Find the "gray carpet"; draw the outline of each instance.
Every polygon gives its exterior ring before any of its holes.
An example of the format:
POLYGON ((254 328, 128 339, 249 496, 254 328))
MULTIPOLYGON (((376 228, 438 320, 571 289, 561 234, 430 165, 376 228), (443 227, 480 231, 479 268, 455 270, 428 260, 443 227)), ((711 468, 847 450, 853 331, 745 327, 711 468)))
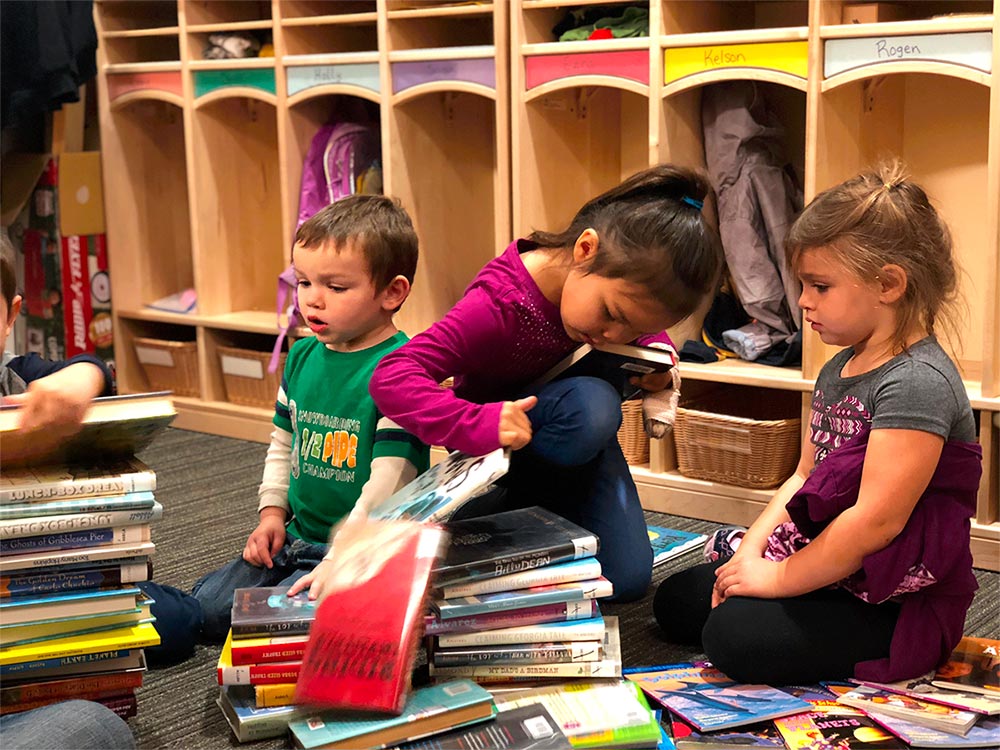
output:
MULTIPOLYGON (((157 499, 164 505, 164 517, 154 525, 155 579, 187 590, 204 573, 221 565, 239 553, 255 523, 256 493, 266 445, 170 429, 140 456, 157 474, 157 499)), ((199 646, 194 657, 179 665, 147 672, 145 685, 139 692, 139 714, 129 722, 142 749, 167 748, 206 750, 238 746, 214 702, 218 689, 215 670, 219 647, 199 646)), ((626 605, 603 605, 602 611, 619 617, 625 666, 637 666, 693 659, 702 655, 690 649, 663 641, 651 614, 651 599, 657 583, 668 575, 701 560, 698 552, 691 552, 656 569, 652 586, 644 601, 626 605)), ((976 571, 981 586, 967 620, 966 634, 1000 638, 1000 575, 976 571)), ((717 524, 648 512, 650 523, 704 532, 717 528, 717 524)), ((251 743, 254 748, 286 748, 291 744, 285 739, 251 743)))

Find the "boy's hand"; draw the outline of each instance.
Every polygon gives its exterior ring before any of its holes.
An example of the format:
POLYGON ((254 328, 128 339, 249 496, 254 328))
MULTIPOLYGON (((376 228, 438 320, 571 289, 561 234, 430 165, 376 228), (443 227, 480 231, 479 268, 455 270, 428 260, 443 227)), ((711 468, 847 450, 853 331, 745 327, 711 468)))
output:
POLYGON ((44 432, 37 438, 54 447, 63 440, 79 432, 90 402, 102 392, 105 386, 104 373, 96 366, 86 362, 75 364, 32 382, 24 393, 5 397, 3 404, 20 404, 18 429, 27 432, 44 432))
POLYGON ((538 400, 534 395, 514 401, 503 402, 499 424, 499 439, 501 446, 517 450, 527 445, 532 437, 532 429, 530 421, 526 413, 536 405, 538 400))
POLYGON ((356 506, 349 516, 334 527, 331 533, 331 539, 329 550, 324 558, 311 572, 297 580, 288 590, 287 595, 292 596, 309 587, 308 599, 320 601, 329 593, 328 581, 334 569, 333 564, 333 558, 335 553, 337 536, 346 529, 353 528, 357 525, 367 523, 367 514, 361 506, 356 506))
POLYGON ((285 525, 286 513, 284 509, 277 507, 266 507, 260 511, 260 520, 258 525, 248 538, 247 542, 242 554, 244 560, 255 566, 273 568, 273 556, 277 554, 284 544, 286 536, 285 525))

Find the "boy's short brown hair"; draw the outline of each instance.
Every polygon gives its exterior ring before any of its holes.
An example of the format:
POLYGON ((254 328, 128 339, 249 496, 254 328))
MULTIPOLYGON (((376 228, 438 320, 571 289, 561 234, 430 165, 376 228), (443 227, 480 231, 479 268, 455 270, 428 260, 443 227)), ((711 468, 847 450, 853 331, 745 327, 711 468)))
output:
POLYGON ((338 248, 352 242, 362 252, 369 266, 369 274, 376 289, 382 291, 397 275, 403 275, 412 285, 418 260, 418 240, 410 218, 397 200, 385 196, 364 194, 348 196, 322 209, 300 226, 295 237, 295 242, 305 248, 317 247, 332 241, 338 248))

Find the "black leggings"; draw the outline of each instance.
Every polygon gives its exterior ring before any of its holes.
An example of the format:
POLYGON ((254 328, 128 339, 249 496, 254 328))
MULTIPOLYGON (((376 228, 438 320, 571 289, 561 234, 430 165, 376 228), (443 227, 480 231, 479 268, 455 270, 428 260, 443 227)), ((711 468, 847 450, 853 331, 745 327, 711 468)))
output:
POLYGON ((677 573, 662 582, 656 592, 653 604, 654 614, 667 639, 674 642, 702 646, 709 660, 720 670, 738 682, 767 684, 775 686, 813 684, 822 680, 838 680, 852 676, 856 662, 888 657, 890 643, 899 613, 899 605, 894 603, 868 604, 843 589, 822 589, 795 598, 767 599, 732 597, 712 610, 711 602, 716 570, 724 560, 696 566, 677 573))

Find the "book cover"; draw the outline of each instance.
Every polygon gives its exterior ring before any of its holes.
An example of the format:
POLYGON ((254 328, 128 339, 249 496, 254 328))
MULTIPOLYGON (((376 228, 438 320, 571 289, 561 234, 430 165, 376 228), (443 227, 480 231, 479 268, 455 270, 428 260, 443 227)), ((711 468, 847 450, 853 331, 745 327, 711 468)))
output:
POLYGON ((410 521, 371 521, 341 530, 327 583, 327 593, 318 610, 306 646, 295 702, 333 708, 393 712, 402 711, 419 642, 431 570, 447 538, 442 528, 410 521))
POLYGON ((316 602, 308 600, 308 591, 303 591, 292 597, 287 596, 288 586, 275 587, 240 588, 235 590, 231 624, 232 639, 268 637, 273 634, 292 635, 303 635, 308 633, 316 615, 316 602))
POLYGON ((143 648, 160 644, 160 637, 152 624, 145 623, 92 634, 54 639, 39 643, 8 647, 0 650, 0 669, 9 668, 2 674, 13 674, 22 669, 32 669, 34 664, 41 666, 52 666, 44 662, 57 658, 72 657, 105 651, 143 648))
POLYGON ((671 731, 676 750, 728 750, 732 748, 767 748, 784 750, 786 745, 779 735, 774 723, 770 721, 747 725, 731 731, 724 730, 708 733, 702 733, 678 716, 668 711, 670 718, 671 731))
POLYGON ((107 589, 150 579, 151 565, 147 557, 138 561, 123 564, 74 569, 51 568, 12 574, 0 575, 0 599, 53 594, 57 592, 92 589, 107 589))
POLYGON ((428 522, 445 521, 460 507, 473 497, 488 488, 492 482, 505 474, 509 468, 509 451, 502 448, 482 456, 471 456, 457 452, 450 453, 447 457, 418 476, 410 483, 372 508, 368 517, 375 520, 391 520, 395 519, 428 522))
POLYGON ((962 638, 944 665, 937 670, 933 684, 943 688, 964 690, 994 695, 1000 693, 1000 640, 967 636, 962 638))
POLYGON ((662 732, 659 720, 642 693, 637 687, 632 686, 635 690, 635 700, 646 713, 646 719, 644 723, 627 726, 618 726, 595 732, 576 734, 571 741, 572 747, 584 750, 609 750, 615 748, 628 748, 659 747, 662 737, 662 732))
POLYGON ((641 388, 629 382, 631 378, 659 372, 668 372, 674 365, 674 355, 666 350, 630 344, 608 344, 594 345, 582 344, 524 390, 525 394, 532 393, 545 383, 570 377, 594 377, 602 379, 612 385, 625 401, 641 394, 641 388))
POLYGON ((284 636, 242 639, 231 639, 231 656, 233 665, 237 666, 287 661, 301 661, 304 653, 308 637, 304 635, 297 636, 284 636))
POLYGON ((293 705, 294 703, 295 683, 278 683, 266 685, 254 685, 255 701, 256 708, 262 708, 293 705))
POLYGON ((130 671, 145 671, 146 667, 144 652, 141 648, 121 651, 114 651, 76 657, 67 657, 61 665, 36 669, 26 672, 3 677, 3 687, 11 687, 38 683, 54 679, 62 679, 75 676, 88 677, 130 671))
POLYGON ((438 636, 435 640, 438 648, 460 648, 556 642, 589 641, 603 641, 605 629, 604 617, 598 616, 583 620, 558 622, 457 634, 446 634, 438 636))
POLYGON ((302 660, 261 664, 233 665, 232 650, 233 637, 231 632, 227 637, 220 654, 217 664, 217 683, 222 686, 241 685, 257 685, 287 683, 295 682, 299 679, 302 669, 302 660))
POLYGON ((289 727, 295 746, 306 749, 331 748, 385 747, 420 738, 460 726, 491 719, 494 713, 492 695, 483 688, 470 680, 457 680, 414 690, 397 716, 370 718, 354 718, 333 712, 312 712, 290 723, 289 727))
POLYGON ((470 648, 432 648, 430 659, 436 667, 455 666, 467 666, 492 663, 510 664, 557 663, 581 661, 598 661, 604 656, 602 639, 591 641, 576 641, 516 644, 499 646, 478 646, 470 648))
POLYGON ((787 747, 793 750, 807 750, 814 747, 835 748, 839 750, 851 750, 857 748, 870 748, 874 750, 902 750, 906 747, 895 737, 877 724, 860 710, 838 703, 835 695, 819 687, 783 687, 785 691, 809 702, 812 707, 811 711, 775 719, 774 724, 787 747))
POLYGON ((735 682, 719 671, 706 664, 681 663, 664 666, 630 668, 622 671, 625 677, 637 683, 645 693, 703 732, 727 729, 810 710, 808 702, 766 685, 748 685, 735 682))
MULTIPOLYGON (((114 700, 134 696, 134 691, 130 690, 92 691, 82 690, 68 697, 77 700, 84 700, 104 703, 109 700, 114 700)), ((0 705, 0 715, 19 713, 66 700, 66 697, 60 698, 44 698, 31 701, 8 705, 0 705)))
POLYGON ((537 624, 590 619, 600 614, 596 600, 588 599, 507 611, 494 612, 445 620, 439 618, 434 615, 426 615, 424 621, 425 635, 437 635, 453 633, 466 633, 537 624))
POLYGON ((58 499, 83 498, 118 495, 135 492, 150 492, 156 489, 155 473, 137 458, 131 456, 123 459, 109 459, 73 464, 49 464, 40 466, 11 468, 6 466, 0 480, 0 505, 35 502, 45 502, 58 499))
POLYGON ((507 611, 571 601, 605 598, 613 594, 612 582, 602 577, 594 580, 554 584, 513 591, 505 591, 458 598, 434 601, 432 605, 442 619, 448 619, 471 616, 488 612, 507 611))
POLYGON ((49 658, 0 666, 0 675, 6 684, 6 680, 32 681, 40 677, 71 674, 84 668, 90 670, 100 666, 110 671, 124 660, 132 659, 134 654, 141 649, 114 649, 110 650, 77 655, 49 658))
MULTIPOLYGON (((163 509, 161 504, 154 501, 150 508, 86 513, 74 513, 26 518, 12 518, 0 520, 0 540, 9 542, 15 539, 29 538, 81 530, 112 528, 143 524, 162 518, 163 509)), ((18 551, 11 548, 12 553, 18 551)))
POLYGON ((976 713, 929 702, 904 695, 874 688, 864 685, 858 685, 837 695, 837 699, 840 703, 866 711, 876 711, 880 713, 899 717, 918 724, 954 734, 965 735, 980 716, 976 713))
MULTIPOLYGON (((155 546, 148 540, 134 542, 116 542, 83 549, 77 548, 10 555, 0 555, 0 573, 10 573, 14 571, 35 569, 66 565, 75 565, 95 563, 102 561, 110 561, 142 556, 149 557, 155 552, 155 546)), ((122 531, 140 529, 142 527, 122 527, 122 531)))
POLYGON ((151 509, 154 505, 154 497, 152 492, 137 492, 119 495, 53 500, 41 502, 15 503, 0 505, 0 520, 22 519, 78 513, 91 513, 151 509))
POLYGON ((964 737, 937 730, 872 710, 869 714, 871 719, 879 724, 912 748, 937 748, 941 750, 956 750, 960 748, 1000 748, 1000 720, 992 717, 981 718, 964 737))
POLYGON ((105 614, 135 610, 140 592, 136 587, 123 589, 82 591, 37 597, 22 597, 0 601, 0 619, 4 627, 62 617, 105 614))
POLYGON ((647 524, 647 531, 653 552, 653 567, 657 566, 683 554, 692 549, 697 548, 707 540, 707 535, 659 526, 647 524))
POLYGON ((94 399, 84 417, 80 432, 51 449, 42 449, 17 429, 21 405, 0 405, 0 439, 3 443, 5 468, 13 466, 59 463, 88 462, 98 456, 110 458, 132 456, 147 446, 176 416, 170 394, 163 392, 103 397, 94 399))
POLYGON ((102 691, 109 692, 123 690, 133 690, 143 685, 144 672, 136 670, 131 672, 111 673, 86 677, 77 677, 11 686, 0 687, 0 706, 9 706, 42 700, 59 700, 72 698, 79 692, 93 693, 102 691))
POLYGON ((494 578, 543 567, 562 562, 594 557, 600 548, 596 535, 541 507, 534 506, 485 516, 461 520, 447 525, 452 542, 434 573, 435 586, 440 587, 460 582, 494 578))
POLYGON ((29 644, 74 636, 82 636, 156 621, 150 613, 151 601, 124 612, 103 615, 63 618, 22 625, 0 627, 0 647, 6 648, 12 646, 29 644))
POLYGON ((935 673, 931 672, 920 677, 909 680, 903 680, 891 683, 880 683, 862 680, 852 680, 852 682, 877 689, 909 696, 921 700, 987 715, 1000 715, 1000 693, 989 694, 937 687, 933 682, 935 673))
POLYGON ((35 536, 0 539, 0 556, 9 556, 14 557, 27 554, 50 552, 69 549, 75 549, 104 546, 115 544, 133 543, 149 541, 151 537, 149 523, 141 523, 133 525, 125 525, 112 528, 92 528, 43 534, 35 536))
POLYGON ((253 688, 246 686, 226 686, 221 688, 216 702, 235 737, 240 743, 282 736, 286 734, 290 721, 301 714, 300 708, 292 705, 267 708, 258 708, 255 704, 253 688))
POLYGON ((498 577, 445 586, 440 591, 440 598, 448 599, 555 584, 594 579, 601 577, 602 571, 600 562, 594 557, 548 565, 498 577))
POLYGON ((469 727, 439 734, 424 740, 406 743, 398 746, 397 750, 470 750, 474 748, 498 748, 504 750, 572 750, 573 746, 569 742, 545 707, 539 703, 497 714, 494 720, 475 724, 469 727))

